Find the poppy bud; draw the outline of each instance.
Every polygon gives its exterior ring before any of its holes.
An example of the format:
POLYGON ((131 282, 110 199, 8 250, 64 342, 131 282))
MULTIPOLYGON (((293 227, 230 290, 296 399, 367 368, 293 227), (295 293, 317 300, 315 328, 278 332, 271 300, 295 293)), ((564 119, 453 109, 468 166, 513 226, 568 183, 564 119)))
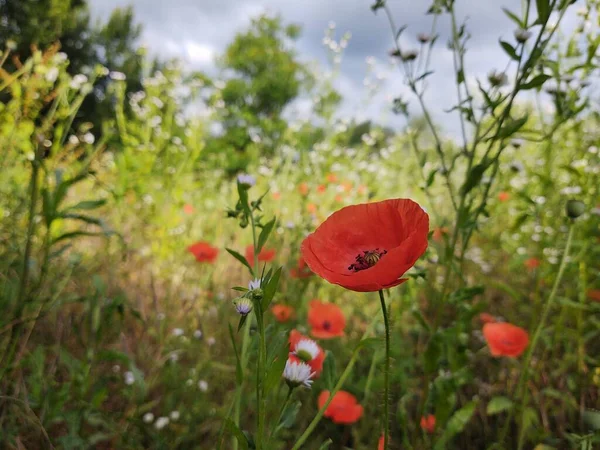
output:
POLYGON ((488 80, 492 86, 497 87, 503 86, 503 85, 507 84, 508 80, 507 76, 506 74, 502 72, 493 71, 488 74, 488 80))
POLYGON ((572 199, 567 201, 566 208, 566 213, 569 218, 574 219, 582 215, 585 211, 585 204, 578 200, 574 200, 572 199))
POLYGON ((523 29, 519 29, 514 32, 514 35, 516 39, 519 43, 525 43, 531 36, 531 32, 527 30, 523 29))
POLYGON ((417 36, 418 41, 423 44, 427 43, 431 40, 431 36, 429 34, 423 33, 419 33, 417 36))

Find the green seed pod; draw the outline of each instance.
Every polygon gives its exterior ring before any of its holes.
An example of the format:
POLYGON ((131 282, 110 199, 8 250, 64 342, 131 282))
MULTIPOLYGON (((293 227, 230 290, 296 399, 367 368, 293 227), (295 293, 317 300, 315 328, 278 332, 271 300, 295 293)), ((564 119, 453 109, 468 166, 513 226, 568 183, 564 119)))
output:
POLYGON ((566 213, 569 218, 574 219, 582 215, 585 211, 585 204, 581 201, 572 199, 567 201, 566 208, 566 213))

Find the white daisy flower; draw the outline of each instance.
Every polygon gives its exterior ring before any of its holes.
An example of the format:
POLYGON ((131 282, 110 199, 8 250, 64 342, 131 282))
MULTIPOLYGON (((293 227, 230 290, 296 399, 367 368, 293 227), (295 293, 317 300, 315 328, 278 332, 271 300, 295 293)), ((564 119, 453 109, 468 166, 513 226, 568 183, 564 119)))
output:
POLYGON ((296 345, 294 349, 293 353, 304 362, 308 362, 314 360, 318 356, 319 352, 319 347, 316 342, 310 339, 301 339, 296 345))
POLYGON ((201 330, 198 329, 194 331, 193 336, 193 337, 197 339, 201 339, 203 334, 201 330))
POLYGON ((312 378, 315 374, 309 365, 303 362, 298 362, 292 361, 288 359, 284 369, 283 376, 286 380, 286 381, 290 386, 295 387, 302 385, 310 388, 313 381, 312 378))
POLYGON ((203 392, 207 392, 208 390, 208 384, 205 380, 202 380, 198 381, 198 388, 203 392))
POLYGON ((182 336, 184 334, 184 330, 180 328, 175 328, 172 330, 172 334, 177 337, 182 336))
POLYGON ((180 412, 176 410, 175 410, 171 412, 169 416, 172 421, 177 421, 180 417, 180 412))
POLYGON ((209 337, 207 340, 207 344, 210 346, 212 346, 216 343, 216 339, 213 337, 209 337))
POLYGON ((132 371, 126 371, 124 374, 124 380, 125 384, 130 385, 134 384, 135 380, 135 377, 132 371))
POLYGON ((162 429, 167 425, 169 424, 169 418, 167 417, 159 417, 156 421, 154 425, 157 430, 161 430, 162 429))
POLYGON ((150 423, 154 421, 154 414, 150 412, 143 414, 143 421, 146 423, 150 423))

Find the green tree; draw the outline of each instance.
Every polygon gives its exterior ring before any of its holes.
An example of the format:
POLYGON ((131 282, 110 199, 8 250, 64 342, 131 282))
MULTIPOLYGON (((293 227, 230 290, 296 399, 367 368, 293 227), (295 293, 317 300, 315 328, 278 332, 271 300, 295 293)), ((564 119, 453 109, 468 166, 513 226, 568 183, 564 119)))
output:
POLYGON ((217 110, 216 116, 223 128, 221 135, 207 142, 207 153, 212 154, 225 152, 227 169, 232 173, 245 167, 250 159, 260 154, 271 155, 281 140, 288 124, 282 115, 284 110, 300 93, 304 82, 309 78, 308 72, 298 59, 292 44, 299 37, 300 29, 297 25, 284 25, 280 17, 262 15, 252 20, 249 28, 245 31, 238 33, 218 62, 225 82, 221 85, 215 83, 216 87, 209 99, 209 104, 217 110))

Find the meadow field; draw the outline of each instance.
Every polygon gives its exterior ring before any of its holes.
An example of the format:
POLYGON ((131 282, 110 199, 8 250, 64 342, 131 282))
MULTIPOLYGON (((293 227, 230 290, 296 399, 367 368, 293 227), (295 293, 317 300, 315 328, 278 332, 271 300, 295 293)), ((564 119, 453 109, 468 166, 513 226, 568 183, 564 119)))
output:
MULTIPOLYGON (((406 29, 385 0, 364 3, 364 14, 373 14, 390 30, 387 57, 407 90, 401 97, 390 89, 385 113, 402 119, 402 127, 357 119, 343 110, 335 81, 353 30, 325 29, 323 43, 329 53, 329 66, 308 64, 299 58, 294 44, 302 28, 276 15, 255 16, 219 57, 219 77, 189 70, 181 61, 152 60, 147 49, 124 50, 105 37, 107 60, 82 63, 65 36, 33 42, 23 31, 0 39, 0 356, 0 449, 198 449, 202 450, 483 449, 600 449, 600 105, 599 88, 600 1, 523 0, 520 10, 495 9, 514 26, 498 42, 504 58, 481 79, 469 74, 470 23, 457 14, 454 0, 437 0, 423 7, 432 24, 429 31, 406 29), (432 60, 451 57, 454 71, 442 74, 455 85, 455 107, 444 111, 429 95, 432 60), (301 98, 311 113, 306 117, 294 114, 294 102, 301 98)), ((373 74, 365 90, 389 89, 373 74)), ((14 20, 7 1, 0 9, 4 25, 14 20)), ((131 24, 131 14, 118 10, 114 24, 131 24)), ((53 10, 35 12, 50 21, 53 10)))

